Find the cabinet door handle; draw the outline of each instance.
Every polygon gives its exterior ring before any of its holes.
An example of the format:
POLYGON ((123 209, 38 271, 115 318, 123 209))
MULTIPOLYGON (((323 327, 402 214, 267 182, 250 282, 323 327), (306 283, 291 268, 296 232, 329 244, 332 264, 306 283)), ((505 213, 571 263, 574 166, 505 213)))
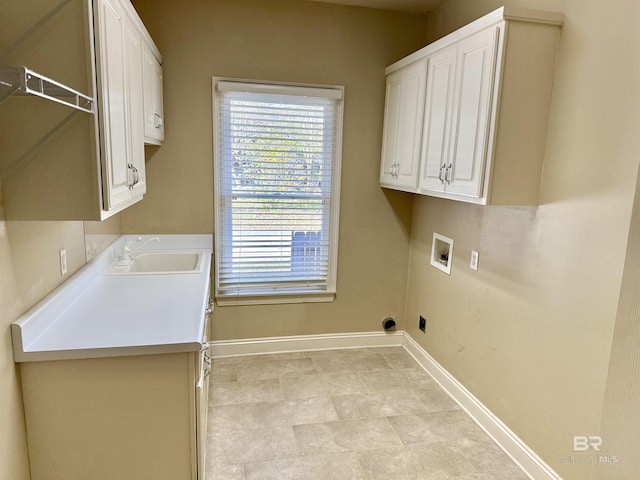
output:
POLYGON ((130 163, 129 162, 127 166, 128 170, 128 185, 129 189, 132 189, 135 185, 139 183, 140 179, 140 177, 138 169, 130 163))
POLYGON ((451 175, 452 163, 451 163, 446 167, 445 174, 445 180, 447 184, 450 184, 451 182, 451 175))
POLYGON ((132 189, 135 184, 135 178, 134 173, 133 166, 130 162, 127 165, 127 181, 129 189, 132 189))
POLYGON ((214 300, 211 298, 209 298, 207 304, 207 306, 205 310, 205 316, 210 315, 213 313, 214 309, 214 300))
POLYGON ((445 164, 442 164, 439 170, 439 175, 438 177, 442 184, 443 183, 444 185, 444 180, 443 175, 445 167, 445 164))

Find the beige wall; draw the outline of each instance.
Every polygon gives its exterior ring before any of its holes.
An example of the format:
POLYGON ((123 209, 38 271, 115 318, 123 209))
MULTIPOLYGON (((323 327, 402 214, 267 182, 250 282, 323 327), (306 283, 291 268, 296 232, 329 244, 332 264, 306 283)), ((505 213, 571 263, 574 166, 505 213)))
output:
POLYGON ((424 45, 426 17, 422 16, 288 0, 259 1, 253 0, 169 1, 137 0, 135 5, 163 54, 166 141, 147 163, 148 192, 144 201, 123 213, 123 230, 134 232, 213 232, 211 76, 224 76, 310 83, 340 84, 346 87, 345 99, 341 211, 337 297, 334 303, 318 304, 217 308, 213 325, 214 339, 224 339, 321 333, 381 330, 381 320, 391 314, 401 321, 404 307, 411 201, 409 195, 382 191, 378 185, 384 94, 384 70, 385 66, 424 45))
POLYGON ((17 374, 17 369, 13 361, 12 347, 9 324, 19 316, 24 309, 24 305, 18 293, 18 288, 15 276, 7 230, 7 224, 4 220, 2 205, 0 205, 0 324, 2 331, 0 346, 0 466, 0 480, 29 480, 29 473, 23 410, 19 380, 17 374))
MULTIPOLYGON (((33 96, 12 95, 3 102, 0 111, 0 177, 2 182, 4 212, 7 220, 50 221, 100 219, 97 156, 96 116, 75 110, 63 105, 33 96)), ((87 37, 87 0, 22 0, 13 2, 3 2, 0 20, 0 64, 22 65, 90 96, 95 96, 87 37)))
POLYGON ((567 480, 589 479, 590 465, 560 462, 558 456, 573 455, 573 435, 598 435, 625 255, 640 147, 636 131, 639 124, 639 39, 640 5, 637 1, 563 0, 552 1, 448 0, 428 17, 429 42, 506 3, 563 12, 567 15, 559 46, 539 207, 483 207, 419 196, 414 203, 406 317, 408 332, 473 393, 567 480), (433 231, 455 239, 453 269, 450 277, 428 265, 433 231), (479 272, 468 268, 471 249, 480 251, 479 272), (427 334, 418 331, 418 315, 427 317, 427 334))
POLYGON ((0 344, 0 462, 0 480, 25 480, 29 478, 22 401, 17 367, 14 363, 9 325, 85 263, 85 250, 83 222, 47 222, 5 221, 0 204, 0 325, 2 329, 0 344), (63 277, 59 274, 58 251, 66 247, 69 273, 63 277))
POLYGON ((9 325, 86 263, 85 258, 85 231, 87 235, 87 245, 95 245, 96 252, 105 248, 119 233, 119 218, 115 216, 105 222, 59 222, 5 221, 1 202, 0 205, 0 325, 2 333, 0 340, 0 466, 0 480, 28 480, 29 473, 22 401, 18 368, 14 363, 9 325), (58 253, 63 247, 67 250, 68 273, 64 277, 60 275, 58 253))
POLYGON ((614 480, 635 478, 640 470, 640 416, 637 409, 640 404, 640 297, 638 293, 640 289, 640 171, 639 173, 628 243, 623 277, 606 387, 600 434, 607 443, 603 453, 611 457, 616 457, 619 462, 615 468, 605 463, 596 465, 593 480, 614 480))

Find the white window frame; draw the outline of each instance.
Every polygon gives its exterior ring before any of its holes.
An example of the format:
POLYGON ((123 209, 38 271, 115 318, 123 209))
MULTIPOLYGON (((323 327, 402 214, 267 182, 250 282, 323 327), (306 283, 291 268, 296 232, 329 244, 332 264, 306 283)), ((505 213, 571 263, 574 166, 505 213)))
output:
POLYGON ((342 86, 292 83, 238 79, 223 77, 212 77, 213 124, 214 174, 214 222, 215 226, 214 245, 214 291, 217 304, 221 306, 318 302, 330 302, 335 299, 337 279, 338 238, 340 204, 344 87, 342 86), (329 237, 328 269, 326 286, 318 289, 285 289, 269 292, 262 290, 238 293, 221 291, 219 283, 219 263, 217 259, 221 257, 221 239, 217 236, 223 231, 221 227, 222 217, 218 214, 221 203, 221 164, 219 139, 218 134, 219 128, 217 99, 221 88, 226 89, 233 88, 234 82, 240 90, 247 88, 255 92, 266 93, 321 96, 337 99, 335 139, 335 154, 333 158, 331 187, 332 189, 330 215, 328 227, 329 237))

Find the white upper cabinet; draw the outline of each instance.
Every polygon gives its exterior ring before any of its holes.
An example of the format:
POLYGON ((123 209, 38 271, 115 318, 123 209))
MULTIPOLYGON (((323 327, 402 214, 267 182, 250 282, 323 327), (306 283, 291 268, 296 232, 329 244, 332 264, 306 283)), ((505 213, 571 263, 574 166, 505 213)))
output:
POLYGON ((104 210, 115 210, 130 203, 137 198, 141 198, 145 191, 144 174, 144 154, 141 92, 142 94, 142 44, 141 35, 136 27, 127 17, 124 5, 117 0, 98 0, 98 26, 96 30, 99 64, 99 118, 101 122, 101 137, 104 210))
POLYGON ((451 150, 448 164, 446 165, 444 178, 447 191, 477 197, 481 195, 488 128, 488 122, 490 118, 490 107, 497 35, 497 27, 485 30, 461 42, 458 47, 456 71, 456 86, 453 105, 451 150))
POLYGON ((127 95, 129 99, 126 119, 128 123, 127 130, 130 139, 129 162, 129 173, 132 177, 131 182, 131 194, 132 198, 143 195, 146 191, 145 166, 144 143, 144 124, 139 120, 143 118, 143 98, 141 94, 143 87, 143 45, 140 31, 128 23, 126 31, 125 51, 127 64, 127 95))
MULTIPOLYGON (((412 125, 418 127, 421 146, 417 187, 399 189, 422 194, 481 204, 537 205, 556 52, 562 15, 503 7, 424 48, 387 68, 388 80, 420 60, 428 65, 425 83, 427 93, 414 95, 414 103, 424 103, 423 115, 412 125)), ((416 134, 411 139, 395 134, 400 142, 405 141, 405 146, 395 146, 396 151, 411 150, 416 134)), ((389 111, 385 110, 384 139, 389 135, 389 111)), ((383 150, 382 172, 389 163, 383 150)), ((382 187, 397 188, 390 182, 382 182, 382 187)))
POLYGON ((430 58, 427 79, 426 105, 423 136, 422 159, 419 185, 421 189, 436 190, 444 190, 444 177, 449 159, 448 155, 451 125, 451 118, 455 81, 456 54, 457 49, 454 45, 436 53, 430 58))
MULTIPOLYGON (((145 160, 144 145, 146 137, 145 101, 146 93, 144 73, 147 68, 147 54, 150 37, 128 0, 95 0, 95 26, 97 73, 98 108, 100 131, 100 140, 103 200, 103 219, 142 199, 146 189, 145 160)), ((161 85, 154 74, 153 84, 154 100, 154 111, 158 111, 156 98, 159 86, 161 99, 161 85)), ((158 52, 154 60, 160 56, 158 52)))
POLYGON ((160 145, 164 140, 163 90, 162 70, 160 54, 152 45, 145 44, 143 53, 144 57, 143 66, 144 115, 144 139, 146 144, 160 145))
POLYGON ((420 142, 424 109, 424 103, 426 72, 426 64, 425 60, 420 60, 388 76, 386 84, 386 91, 384 129, 380 181, 381 185, 402 190, 414 190, 417 185, 420 156, 420 142))
POLYGON ((100 107, 99 112, 103 160, 119 158, 124 160, 120 162, 109 162, 108 168, 103 168, 104 195, 105 207, 107 209, 130 199, 128 165, 130 156, 129 151, 130 144, 127 133, 126 111, 128 103, 125 52, 125 19, 123 9, 119 3, 106 0, 100 0, 97 5, 96 15, 98 20, 96 28, 100 99, 100 107))
POLYGON ((421 180, 419 186, 421 191, 445 192, 480 197, 483 179, 488 126, 497 37, 497 27, 484 30, 452 46, 435 53, 431 59, 428 79, 427 116, 423 138, 423 156, 421 180))

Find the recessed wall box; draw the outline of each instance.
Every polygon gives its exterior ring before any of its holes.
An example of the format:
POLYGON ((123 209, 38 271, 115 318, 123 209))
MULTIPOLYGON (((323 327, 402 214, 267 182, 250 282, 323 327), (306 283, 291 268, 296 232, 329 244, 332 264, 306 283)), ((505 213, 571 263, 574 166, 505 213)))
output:
POLYGON ((434 232, 433 238, 430 264, 447 274, 450 274, 453 257, 453 248, 454 240, 434 232))

